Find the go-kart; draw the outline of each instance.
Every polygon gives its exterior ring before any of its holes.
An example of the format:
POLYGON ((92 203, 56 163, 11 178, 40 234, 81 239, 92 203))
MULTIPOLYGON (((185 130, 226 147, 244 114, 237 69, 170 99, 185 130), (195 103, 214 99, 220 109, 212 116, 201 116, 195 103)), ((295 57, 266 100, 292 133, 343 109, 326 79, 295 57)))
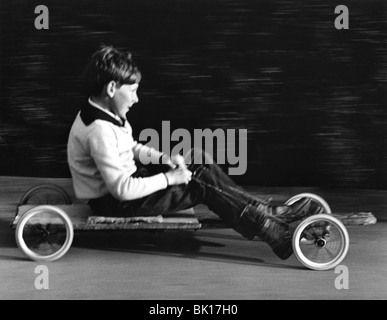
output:
MULTIPOLYGON (((94 230, 163 230, 174 229, 197 230, 209 221, 199 221, 191 210, 181 212, 172 216, 138 217, 132 217, 128 218, 95 216, 87 204, 75 203, 64 189, 56 185, 50 184, 43 184, 28 190, 21 199, 16 208, 16 215, 11 225, 15 232, 17 245, 30 259, 38 261, 51 261, 58 260, 66 254, 72 245, 75 231, 94 230)), ((292 241, 294 253, 297 259, 306 267, 315 270, 327 270, 333 268, 341 263, 347 254, 349 247, 349 237, 345 226, 338 218, 334 216, 328 203, 320 196, 310 193, 301 193, 290 198, 284 203, 289 205, 306 196, 321 206, 324 213, 308 217, 299 224, 294 233, 292 241)))

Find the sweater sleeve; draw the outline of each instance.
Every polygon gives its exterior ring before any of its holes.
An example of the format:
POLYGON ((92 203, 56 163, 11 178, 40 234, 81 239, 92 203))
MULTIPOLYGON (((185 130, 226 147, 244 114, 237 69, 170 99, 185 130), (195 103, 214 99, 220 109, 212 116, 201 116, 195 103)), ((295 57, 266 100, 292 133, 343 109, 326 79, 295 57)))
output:
POLYGON ((167 188, 167 181, 165 175, 161 173, 150 177, 138 178, 131 177, 132 172, 125 168, 121 161, 117 144, 117 138, 113 129, 108 126, 96 126, 86 137, 87 143, 90 149, 90 153, 105 184, 110 193, 116 198, 122 201, 138 199, 163 189, 167 188))

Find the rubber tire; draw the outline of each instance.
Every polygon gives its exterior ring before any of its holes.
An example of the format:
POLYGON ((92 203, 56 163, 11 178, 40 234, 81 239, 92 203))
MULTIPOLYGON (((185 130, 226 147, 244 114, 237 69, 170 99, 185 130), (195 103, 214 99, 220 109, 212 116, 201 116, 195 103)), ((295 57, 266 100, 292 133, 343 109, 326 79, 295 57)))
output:
POLYGON ((65 255, 71 247, 73 240, 74 236, 74 232, 73 225, 70 219, 66 213, 62 210, 54 206, 46 205, 42 206, 38 206, 33 208, 24 214, 17 223, 15 235, 17 244, 18 246, 29 259, 36 261, 54 261, 59 259, 65 255), (23 230, 26 223, 30 219, 35 215, 44 211, 50 211, 57 215, 62 219, 65 224, 66 228, 66 238, 65 242, 59 251, 47 256, 37 254, 27 247, 23 238, 23 230))
POLYGON ((330 214, 333 212, 332 211, 329 205, 321 196, 311 193, 300 193, 302 194, 298 194, 292 197, 285 202, 285 205, 290 205, 303 198, 309 198, 313 200, 319 204, 323 207, 326 214, 330 214))
POLYGON ((322 271, 331 269, 335 267, 340 264, 347 254, 349 249, 349 236, 346 228, 341 221, 331 215, 327 214, 318 214, 309 217, 300 223, 296 229, 294 233, 292 241, 293 249, 295 255, 298 260, 305 266, 310 269, 315 270, 322 271), (327 263, 316 263, 309 260, 305 257, 301 251, 298 240, 306 227, 311 224, 321 221, 327 221, 331 223, 336 225, 341 232, 343 239, 344 244, 341 249, 339 256, 327 263))
MULTIPOLYGON (((61 187, 57 185, 51 184, 41 184, 43 185, 38 185, 28 190, 23 196, 19 202, 18 206, 24 205, 28 204, 29 199, 34 195, 38 193, 43 192, 43 190, 49 191, 53 191, 57 193, 61 198, 62 196, 63 203, 59 203, 62 204, 72 204, 72 202, 71 198, 65 190, 61 187)), ((51 203, 42 203, 42 205, 47 204, 53 204, 51 203)), ((58 204, 57 202, 53 205, 58 204)))
POLYGON ((31 199, 31 197, 39 193, 42 193, 46 194, 48 190, 48 192, 52 192, 56 193, 61 197, 63 201, 59 203, 39 203, 36 205, 49 205, 68 204, 72 204, 72 200, 70 196, 68 194, 63 188, 53 184, 42 184, 33 187, 26 192, 22 197, 18 204, 17 203, 16 210, 14 220, 18 219, 18 215, 19 207, 23 205, 27 205, 29 200, 31 199))

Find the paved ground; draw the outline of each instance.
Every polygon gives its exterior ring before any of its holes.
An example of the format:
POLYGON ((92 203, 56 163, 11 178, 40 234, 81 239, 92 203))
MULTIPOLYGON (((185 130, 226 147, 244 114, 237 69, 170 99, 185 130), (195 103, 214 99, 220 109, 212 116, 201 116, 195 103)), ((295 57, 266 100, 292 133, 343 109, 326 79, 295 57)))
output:
MULTIPOLYGON (((278 260, 265 243, 258 241, 246 241, 230 229, 200 230, 196 232, 168 232, 153 234, 141 232, 129 233, 77 233, 72 249, 61 260, 46 264, 49 272, 49 290, 37 290, 34 284, 37 276, 35 269, 39 264, 25 259, 22 253, 16 246, 13 234, 8 227, 13 215, 12 211, 23 186, 41 181, 6 178, 1 184, 0 197, 0 299, 186 299, 190 300, 203 299, 239 300, 252 299, 387 299, 387 222, 384 218, 385 199, 380 191, 369 191, 358 194, 347 191, 337 192, 321 191, 334 208, 345 204, 355 206, 349 210, 355 210, 356 204, 360 211, 371 211, 380 219, 377 224, 369 226, 348 226, 351 241, 350 250, 343 263, 349 270, 349 288, 340 290, 335 288, 335 281, 338 276, 333 270, 322 272, 307 270, 293 257, 286 261, 278 260), (367 195, 372 203, 367 207, 367 195)), ((282 197, 296 193, 301 190, 264 189, 264 196, 272 194, 282 197)), ((59 184, 68 185, 68 181, 57 180, 59 184)))

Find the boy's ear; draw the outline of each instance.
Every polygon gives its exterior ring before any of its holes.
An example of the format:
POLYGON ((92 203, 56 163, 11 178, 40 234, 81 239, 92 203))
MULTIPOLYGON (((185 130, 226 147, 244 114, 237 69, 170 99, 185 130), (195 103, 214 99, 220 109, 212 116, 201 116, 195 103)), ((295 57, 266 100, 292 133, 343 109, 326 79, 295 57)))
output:
POLYGON ((106 94, 111 98, 113 98, 116 91, 116 83, 115 81, 111 81, 105 86, 106 94))

